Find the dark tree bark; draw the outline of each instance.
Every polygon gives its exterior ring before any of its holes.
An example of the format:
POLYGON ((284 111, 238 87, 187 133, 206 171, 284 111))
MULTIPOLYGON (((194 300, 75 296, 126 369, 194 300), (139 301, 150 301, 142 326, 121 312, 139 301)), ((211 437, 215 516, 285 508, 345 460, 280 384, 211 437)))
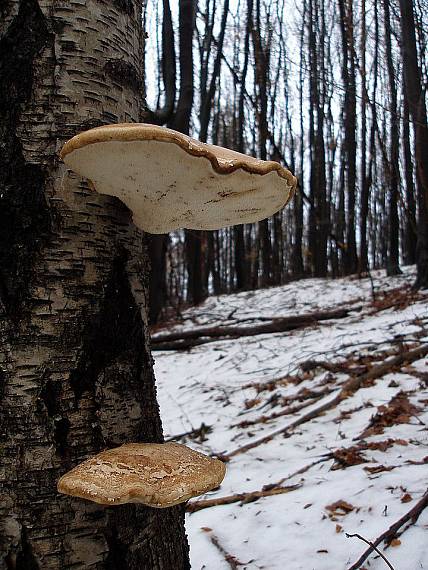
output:
MULTIPOLYGON (((299 70, 299 112, 300 132, 299 155, 299 165, 298 186, 296 194, 293 201, 293 210, 294 236, 292 249, 291 268, 293 276, 298 278, 304 276, 303 249, 304 208, 303 207, 304 163, 305 165, 304 151, 305 147, 304 142, 304 122, 303 89, 304 85, 303 76, 304 71, 303 66, 304 42, 304 32, 305 28, 302 24, 300 33, 299 44, 300 63, 299 70)), ((307 8, 306 0, 304 0, 302 12, 302 21, 305 20, 307 8)))
POLYGON ((2 7, 0 51, 0 348, 0 567, 8 570, 121 569, 165 569, 190 568, 181 507, 161 510, 129 505, 108 508, 56 493, 56 480, 66 471, 99 450, 131 441, 163 441, 147 334, 146 297, 147 261, 140 232, 132 225, 129 211, 117 200, 94 193, 83 179, 67 171, 56 154, 66 139, 89 127, 107 123, 139 121, 142 108, 141 45, 141 4, 135 1, 102 3, 91 0, 70 5, 54 1, 12 0, 2 7))
MULTIPOLYGON (((193 52, 193 37, 195 17, 195 0, 180 0, 179 7, 179 30, 180 52, 180 92, 177 107, 173 118, 171 122, 170 127, 185 134, 189 134, 191 113, 193 105, 194 87, 193 52)), ((200 232, 185 230, 185 250, 187 273, 187 297, 188 301, 198 304, 206 297, 207 293, 204 289, 203 285, 205 281, 204 277, 205 265, 202 253, 202 237, 200 232)))
POLYGON ((152 325, 157 322, 162 311, 166 305, 168 300, 166 279, 167 277, 167 251, 169 239, 169 235, 146 235, 147 244, 147 248, 150 261, 149 299, 149 321, 152 325))
POLYGON ((345 167, 347 208, 346 219, 346 248, 344 258, 344 269, 347 274, 356 273, 358 266, 355 230, 356 175, 356 83, 354 37, 353 6, 353 0, 338 0, 342 43, 342 77, 346 89, 344 99, 344 128, 345 132, 344 145, 346 163, 345 167))
MULTIPOLYGON (((223 45, 229 8, 229 0, 224 0, 223 10, 218 41, 216 43, 217 54, 214 61, 212 74, 209 82, 209 86, 201 92, 200 121, 200 133, 199 137, 202 142, 207 142, 208 130, 217 81, 219 77, 221 66, 221 59, 223 52, 223 45)), ((208 77, 206 77, 204 82, 205 86, 208 82, 208 77)), ((207 47, 208 51, 212 48, 210 43, 207 47)), ((206 70, 208 73, 208 66, 206 70)))
MULTIPOLYGON (((175 109, 176 89, 176 60, 172 19, 169 0, 163 0, 162 41, 162 75, 165 88, 165 99, 163 107, 154 111, 146 110, 143 117, 146 122, 161 125, 166 124, 172 117, 175 109)), ((151 324, 155 324, 158 320, 162 310, 167 303, 166 258, 168 239, 168 235, 150 235, 148 239, 148 250, 151 269, 150 274, 149 297, 149 316, 151 324)))
MULTIPOLYGON (((240 79, 240 88, 238 104, 237 143, 237 150, 242 153, 245 153, 244 140, 244 131, 245 117, 244 112, 245 94, 246 92, 245 87, 248 70, 250 38, 253 4, 253 0, 247 0, 247 16, 244 46, 244 59, 242 71, 240 79)), ((233 228, 235 239, 234 249, 235 255, 236 286, 237 290, 244 290, 248 289, 250 282, 250 270, 248 260, 248 251, 244 237, 244 225, 238 225, 233 228)))
MULTIPOLYGON (((366 0, 362 0, 361 9, 361 35, 360 46, 361 68, 361 80, 362 84, 361 93, 361 153, 360 174, 361 196, 360 227, 359 273, 367 272, 369 268, 368 263, 367 224, 369 200, 369 188, 367 172, 367 161, 366 157, 367 151, 367 136, 366 132, 367 126, 367 98, 366 75, 366 43, 367 39, 366 18, 366 0)), ((377 69, 374 74, 374 81, 377 81, 377 69)), ((375 7, 376 15, 377 18, 377 7, 375 7)))
POLYGON ((387 180, 389 184, 388 243, 387 272, 389 276, 401 274, 399 264, 399 237, 400 231, 398 213, 398 194, 399 176, 398 172, 399 164, 399 138, 397 104, 397 90, 391 43, 392 38, 389 0, 384 0, 384 21, 386 56, 386 60, 388 72, 390 95, 390 154, 389 159, 386 165, 387 173, 387 180))
POLYGON ((153 111, 147 108, 144 114, 145 122, 161 125, 166 124, 172 117, 175 109, 176 87, 176 59, 172 18, 169 0, 162 0, 163 9, 162 30, 162 59, 161 64, 162 76, 165 89, 165 96, 163 106, 153 111))
POLYGON ((190 122, 190 118, 193 105, 194 87, 193 56, 193 37, 195 14, 195 0, 179 0, 179 33, 180 55, 179 59, 180 69, 180 85, 179 98, 174 115, 169 125, 172 128, 185 134, 189 134, 190 122))
MULTIPOLYGON (((267 160, 267 155, 266 145, 268 138, 268 125, 267 121, 268 103, 267 89, 270 58, 270 42, 267 38, 262 39, 261 32, 261 11, 260 0, 256 0, 255 7, 255 14, 251 24, 251 32, 254 50, 255 68, 255 82, 257 94, 258 109, 257 116, 258 140, 259 155, 262 160, 267 160)), ((270 237, 269 222, 266 218, 258 223, 262 272, 261 282, 262 286, 267 286, 271 284, 272 274, 272 246, 270 237)))
POLYGON ((422 87, 421 76, 416 45, 415 20, 412 3, 405 0, 400 0, 401 26, 401 34, 402 52, 406 94, 411 118, 413 122, 418 203, 418 235, 416 256, 417 260, 417 277, 415 285, 419 287, 428 287, 428 131, 427 114, 424 91, 422 87))
POLYGON ((313 0, 309 0, 308 21, 308 33, 310 76, 310 129, 309 133, 310 145, 310 164, 311 168, 310 181, 310 195, 311 201, 309 217, 309 248, 312 265, 313 276, 322 277, 327 274, 327 240, 329 232, 329 215, 326 198, 325 146, 324 141, 324 98, 322 85, 325 78, 324 69, 324 51, 322 47, 325 35, 322 15, 319 10, 318 3, 313 0), (321 29, 319 34, 317 33, 318 23, 321 19, 321 29))
MULTIPOLYGON (((403 101, 403 112, 402 135, 404 163, 404 174, 406 186, 406 211, 405 222, 404 245, 404 264, 416 264, 417 227, 416 218, 416 193, 413 176, 414 168, 412 157, 410 138, 410 123, 409 108, 407 98, 406 89, 404 86, 403 101)), ((403 84, 405 84, 405 78, 403 72, 403 84)))
MULTIPOLYGON (((170 65, 171 69, 162 66, 166 92, 165 108, 156 112, 154 122, 161 124, 160 118, 167 118, 169 127, 185 134, 189 134, 194 91, 193 48, 193 37, 195 14, 195 5, 194 0, 180 0, 179 6, 180 84, 179 98, 176 107, 172 104, 175 100, 175 55, 172 22, 168 1, 164 0, 164 16, 162 28, 163 38, 163 61, 170 65), (174 90, 171 84, 174 80, 174 90)), ((152 268, 150 290, 150 320, 152 324, 156 323, 162 309, 167 302, 166 271, 166 259, 168 236, 164 235, 150 236, 150 259, 152 268)), ((205 265, 202 256, 200 232, 191 232, 185 231, 185 251, 187 274, 187 284, 188 300, 197 303, 201 302, 206 296, 204 285, 204 277, 205 265)), ((145 119, 150 120, 151 116, 146 114, 145 119)))

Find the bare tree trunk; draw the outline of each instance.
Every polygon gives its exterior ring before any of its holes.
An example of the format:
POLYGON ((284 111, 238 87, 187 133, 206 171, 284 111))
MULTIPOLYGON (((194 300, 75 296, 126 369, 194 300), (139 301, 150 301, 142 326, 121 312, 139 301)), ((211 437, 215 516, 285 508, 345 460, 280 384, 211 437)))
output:
POLYGON ((313 0, 309 0, 308 35, 310 70, 310 130, 311 162, 310 191, 311 203, 310 208, 309 247, 314 275, 321 278, 327 274, 327 242, 329 231, 329 216, 326 198, 325 144, 324 143, 324 95, 321 86, 324 82, 324 51, 322 45, 324 41, 324 32, 322 28, 318 34, 318 23, 321 19, 321 26, 324 27, 318 4, 313 0))
POLYGON ((424 90, 422 88, 420 68, 418 62, 415 32, 415 21, 412 3, 405 0, 400 0, 402 52, 406 94, 414 129, 414 137, 418 202, 418 238, 416 255, 417 259, 417 275, 416 286, 428 288, 428 130, 427 115, 424 90))
POLYGON ((401 272, 399 265, 399 225, 398 211, 399 159, 399 134, 398 125, 399 121, 397 111, 397 91, 395 73, 392 55, 392 48, 391 44, 392 38, 389 0, 384 0, 384 23, 385 35, 386 57, 390 91, 390 155, 388 163, 386 164, 389 187, 388 235, 388 243, 387 274, 391 276, 400 274, 401 272))
MULTIPOLYGON (((192 48, 195 13, 195 0, 179 0, 179 27, 180 49, 180 93, 176 111, 170 126, 174 129, 189 135, 191 110, 193 105, 194 85, 193 60, 193 46, 192 48)), ((202 237, 199 232, 185 230, 185 250, 187 273, 187 299, 196 304, 202 301, 206 296, 203 287, 204 278, 201 271, 204 271, 201 245, 202 237)))
POLYGON ((346 162, 347 216, 346 217, 346 247, 344 263, 345 272, 349 274, 357 271, 358 265, 356 246, 355 223, 356 179, 356 84, 354 42, 353 0, 338 0, 342 41, 342 76, 346 89, 344 101, 345 118, 344 116, 345 138, 344 142, 346 162))
MULTIPOLYGON (((245 86, 248 69, 250 36, 253 6, 253 0, 247 0, 247 15, 245 36, 244 45, 244 61, 240 81, 240 88, 238 104, 238 119, 237 150, 242 153, 245 153, 244 142, 244 127, 245 117, 244 113, 245 91, 245 86)), ((238 290, 243 290, 248 289, 250 282, 250 269, 248 261, 248 252, 244 236, 244 225, 238 225, 233 228, 235 239, 234 249, 235 255, 236 286, 238 290)))
POLYGON ((80 177, 66 171, 56 154, 67 138, 89 127, 112 122, 130 122, 140 120, 142 88, 141 65, 141 3, 134 1, 61 3, 51 0, 11 0, 2 10, 0 50, 1 205, 0 212, 0 444, 2 452, 0 475, 0 567, 8 570, 119 569, 167 569, 190 568, 181 507, 163 510, 127 505, 108 508, 57 494, 56 481, 64 472, 98 450, 131 441, 162 441, 162 436, 151 359, 147 341, 146 287, 147 261, 140 234, 131 223, 129 211, 116 199, 95 194, 80 177))
MULTIPOLYGON (((403 121, 402 134, 404 162, 404 175, 406 183, 406 209, 405 226, 404 249, 404 264, 412 264, 416 263, 417 227, 416 220, 416 194, 413 177, 413 164, 410 140, 410 123, 409 108, 407 99, 406 88, 404 88, 403 99, 403 121)), ((403 80, 405 84, 404 72, 403 74, 403 80)))
POLYGON ((169 235, 147 235, 147 246, 150 263, 149 298, 149 321, 152 325, 156 323, 167 303, 168 295, 166 279, 167 263, 167 252, 169 239, 169 235))
MULTIPOLYGON (((209 85, 201 94, 200 117, 200 140, 206 143, 208 134, 208 128, 210 120, 212 107, 215 93, 216 85, 221 69, 221 59, 223 52, 223 45, 229 8, 229 0, 224 0, 223 10, 218 41, 217 42, 217 51, 215 60, 213 64, 213 69, 209 84, 209 85)), ((208 51, 211 49, 211 42, 207 47, 208 51)), ((208 83, 206 76, 204 84, 208 83)))
MULTIPOLYGON (((251 27, 251 32, 254 48, 255 70, 255 83, 257 92, 258 108, 257 118, 258 136, 259 155, 262 160, 267 160, 267 155, 266 146, 268 138, 268 128, 267 117, 268 107, 267 88, 270 59, 270 41, 261 37, 261 11, 260 0, 256 0, 256 4, 255 17, 252 22, 251 27)), ((258 223, 262 269, 261 277, 262 281, 262 286, 267 286, 271 284, 272 274, 272 246, 270 236, 269 222, 266 218, 258 223)))
MULTIPOLYGON (((366 157, 367 151, 367 136, 366 132, 367 126, 367 111, 366 62, 366 42, 367 38, 366 25, 366 0, 362 0, 361 9, 361 35, 360 46, 361 68, 361 80, 362 84, 361 89, 361 153, 360 174, 361 196, 360 227, 360 242, 359 271, 365 273, 368 269, 367 223, 369 200, 369 186, 368 182, 366 157)), ((375 81, 378 79, 375 74, 375 81)))
MULTIPOLYGON (((175 109, 176 87, 176 60, 172 19, 169 0, 163 0, 162 41, 162 75, 165 88, 165 101, 163 107, 154 111, 146 110, 143 119, 147 122, 162 125, 166 124, 171 118, 175 109)), ((150 323, 153 324, 157 322, 162 310, 166 305, 168 296, 166 280, 166 257, 168 241, 168 235, 149 235, 148 250, 151 268, 149 291, 149 305, 150 323)))
MULTIPOLYGON (((300 63, 299 70, 299 121, 300 131, 298 188, 293 201, 293 212, 294 236, 292 253, 291 266, 293 277, 302 277, 304 273, 303 254, 302 256, 303 242, 304 212, 303 203, 304 179, 304 166, 305 162, 304 155, 304 130, 303 107, 304 71, 303 67, 304 41, 304 27, 302 24, 299 39, 299 59, 300 63)), ((306 0, 303 0, 302 19, 304 22, 307 10, 306 0)))

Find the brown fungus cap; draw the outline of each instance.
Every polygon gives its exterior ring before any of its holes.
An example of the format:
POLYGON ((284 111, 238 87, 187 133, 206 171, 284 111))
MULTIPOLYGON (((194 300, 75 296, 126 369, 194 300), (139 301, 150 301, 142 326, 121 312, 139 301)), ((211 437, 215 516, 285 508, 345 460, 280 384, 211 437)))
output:
POLYGON ((105 505, 114 505, 128 503, 139 503, 158 508, 169 507, 186 501, 190 498, 201 494, 219 486, 225 475, 226 469, 224 463, 193 450, 183 445, 172 443, 157 444, 153 443, 132 443, 102 452, 82 463, 63 476, 58 483, 58 491, 65 494, 89 500, 105 505))
POLYGON ((88 178, 99 193, 118 197, 132 211, 135 224, 149 233, 166 233, 180 228, 212 230, 237 224, 250 223, 269 217, 284 206, 290 199, 296 187, 296 178, 277 162, 260 160, 228 149, 203 143, 168 128, 147 124, 119 124, 95 128, 78 134, 65 144, 60 155, 66 165, 79 174, 88 178))

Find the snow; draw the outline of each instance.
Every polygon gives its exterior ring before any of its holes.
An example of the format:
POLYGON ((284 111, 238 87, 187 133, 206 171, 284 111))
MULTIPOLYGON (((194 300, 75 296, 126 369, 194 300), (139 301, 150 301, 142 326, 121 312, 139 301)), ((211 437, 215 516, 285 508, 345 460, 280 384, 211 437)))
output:
MULTIPOLYGON (((381 364, 405 342, 408 350, 428 341, 427 295, 413 297, 411 304, 379 310, 372 301, 372 285, 378 300, 385 291, 403 290, 414 280, 414 268, 406 268, 402 277, 386 278, 383 272, 374 272, 372 279, 310 279, 264 290, 210 298, 199 307, 186 311, 181 323, 171 324, 162 331, 187 330, 197 326, 223 324, 251 324, 262 318, 302 314, 345 307, 352 309, 348 317, 285 333, 269 334, 212 342, 181 352, 154 352, 158 392, 166 439, 196 429, 203 423, 211 429, 203 438, 189 437, 176 440, 207 454, 228 454, 246 444, 272 434, 272 439, 229 459, 226 477, 220 488, 198 499, 213 498, 258 490, 285 478, 283 485, 301 485, 288 493, 261 498, 254 502, 211 507, 186 515, 192 569, 220 570, 235 567, 226 560, 228 554, 244 569, 293 570, 332 570, 349 568, 368 547, 358 538, 347 538, 345 533, 357 533, 373 541, 416 504, 427 488, 428 464, 422 462, 428 454, 428 374, 426 357, 387 374, 360 389, 324 414, 280 434, 297 419, 335 397, 350 374, 346 371, 330 372, 320 367, 305 373, 298 365, 309 360, 337 363, 349 361, 357 367, 381 364), (411 404, 418 407, 418 414, 411 414, 407 423, 395 423, 384 428, 384 433, 360 437, 379 407, 387 405, 399 392, 405 392, 411 404), (369 449, 360 452, 368 462, 332 470, 335 460, 326 455, 336 450, 366 443, 390 440, 397 440, 387 450, 369 449), (240 424, 305 403, 304 399, 287 401, 305 389, 315 391, 330 390, 297 411, 245 427, 240 424), (349 513, 338 510, 333 513, 326 508, 338 501, 345 501, 353 507, 349 513), (374 473, 365 470, 380 465, 393 469, 374 473), (409 502, 401 502, 407 492, 410 496, 409 502), (304 473, 294 473, 313 463, 304 473)), ((401 544, 381 550, 396 570, 428 569, 428 512, 427 508, 400 538, 401 544)), ((372 554, 362 567, 372 570, 387 568, 380 556, 372 554)))

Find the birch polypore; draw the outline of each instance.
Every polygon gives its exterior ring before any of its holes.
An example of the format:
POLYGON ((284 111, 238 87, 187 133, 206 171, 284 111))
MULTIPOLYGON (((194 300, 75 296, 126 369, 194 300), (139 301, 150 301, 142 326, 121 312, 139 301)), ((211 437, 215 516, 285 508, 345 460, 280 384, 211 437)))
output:
POLYGON ((173 130, 149 124, 118 124, 95 128, 77 135, 66 143, 61 152, 61 157, 71 169, 91 180, 94 187, 99 193, 118 197, 132 211, 135 224, 145 231, 156 234, 165 233, 182 228, 201 230, 212 230, 237 224, 250 223, 269 217, 283 207, 291 198, 296 186, 296 178, 277 162, 260 160, 228 149, 200 142, 173 130))
POLYGON ((225 475, 226 469, 224 463, 193 450, 183 445, 172 443, 157 444, 153 443, 133 443, 105 451, 87 460, 63 476, 58 483, 59 492, 89 500, 104 505, 114 505, 128 503, 141 503, 158 509, 176 505, 219 486, 225 475))

